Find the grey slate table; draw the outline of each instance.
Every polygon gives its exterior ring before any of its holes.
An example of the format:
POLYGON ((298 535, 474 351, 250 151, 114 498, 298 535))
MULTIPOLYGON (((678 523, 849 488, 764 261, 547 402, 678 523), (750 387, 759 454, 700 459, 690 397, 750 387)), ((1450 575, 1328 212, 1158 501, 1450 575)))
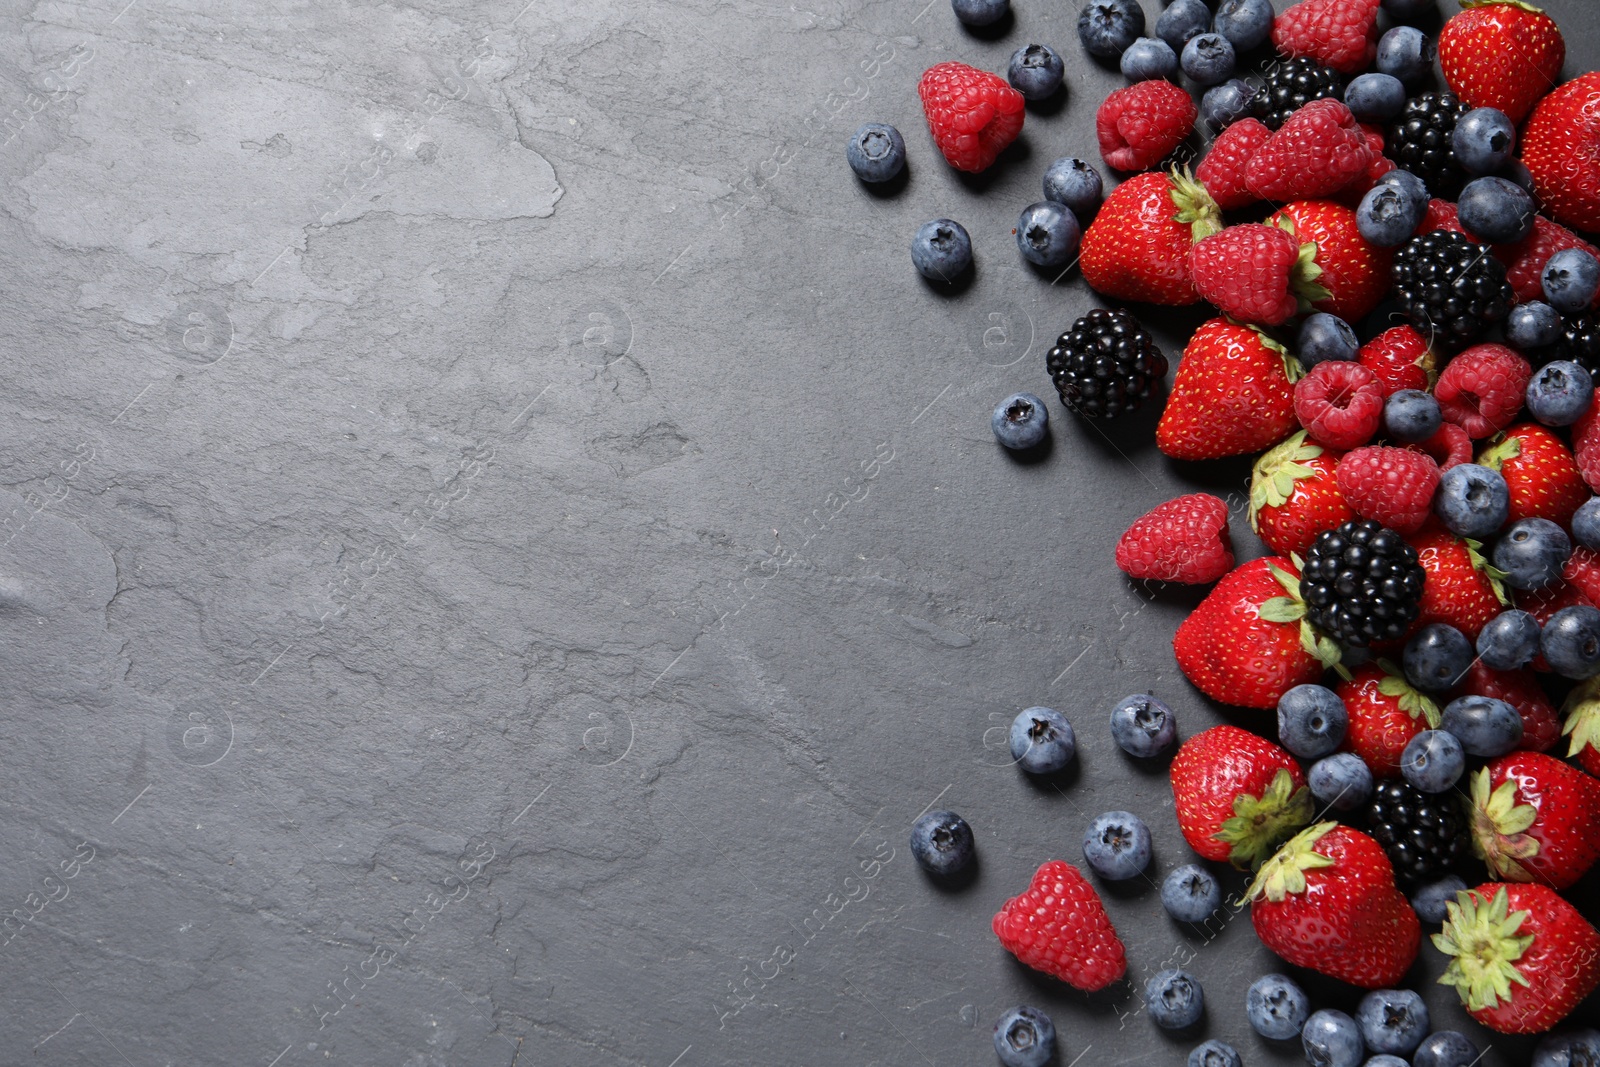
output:
MULTIPOLYGON (((1044 858, 1075 859, 1086 819, 1112 806, 1142 812, 1157 836, 1155 875, 1185 860, 1163 771, 1121 758, 1103 724, 1114 699, 1147 688, 1175 703, 1186 735, 1221 720, 1265 721, 1206 704, 1177 673, 1167 642, 1194 596, 1146 593, 1119 578, 1110 547, 1128 521, 1188 486, 1209 486, 1242 504, 1242 463, 1181 470, 1154 452, 1147 418, 1102 437, 1056 412, 1053 453, 1032 466, 1011 462, 991 441, 988 409, 1017 387, 1048 393, 1043 351, 1095 299, 1073 274, 1053 284, 1020 263, 1008 230, 1054 156, 1093 153, 1092 112, 1118 76, 1091 65, 1076 44, 1074 4, 1025 0, 1003 35, 965 33, 943 0, 372 4, 9 3, 0 17, 0 249, 4 384, 0 408, 0 752, 0 1063, 232 1067, 993 1063, 988 1032, 1000 1010, 1026 1000, 1055 1014, 1066 1064, 1180 1063, 1195 1039, 1157 1032, 1130 987, 1087 998, 1020 968, 995 945, 988 918, 1044 858), (1055 44, 1069 59, 1070 97, 1030 113, 1022 144, 983 177, 957 176, 934 155, 914 95, 923 68, 951 57, 994 69, 1030 39, 1055 44), (1064 789, 1031 785, 1006 764, 1002 725, 1033 703, 1058 705, 1077 722, 1082 759, 1064 789), (919 876, 904 843, 913 818, 933 803, 963 811, 979 832, 982 871, 965 891, 941 893, 919 876), (917 223, 945 213, 966 222, 978 248, 974 283, 954 296, 934 293, 911 272, 906 246, 917 223), (909 136, 911 177, 889 196, 872 195, 843 166, 842 140, 865 119, 895 121, 909 136)), ((1240 916, 1204 932, 1177 928, 1144 881, 1104 890, 1138 978, 1180 961, 1206 983, 1206 1034, 1236 1042, 1250 1064, 1301 1062, 1247 1031, 1242 991, 1274 962, 1240 916)), ((1549 0, 1573 44, 1568 73, 1600 64, 1593 10, 1578 0, 1549 0)), ((1150 316, 1174 356, 1196 314, 1150 316)), ((1526 1044, 1496 1039, 1486 1064, 1523 1063, 1526 1044)), ((1318 1003, 1350 1007, 1352 992, 1314 981, 1318 1003)), ((1428 997, 1446 1023, 1463 1017, 1437 989, 1428 997)))

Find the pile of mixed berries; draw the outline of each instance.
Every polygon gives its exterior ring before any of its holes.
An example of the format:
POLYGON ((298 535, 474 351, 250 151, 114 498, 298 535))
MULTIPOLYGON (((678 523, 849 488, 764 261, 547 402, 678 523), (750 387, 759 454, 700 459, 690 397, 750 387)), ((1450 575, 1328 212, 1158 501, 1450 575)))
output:
MULTIPOLYGON (((1173 711, 1151 695, 1130 696, 1110 713, 1113 738, 1133 757, 1168 758, 1179 831, 1199 857, 1255 872, 1244 898, 1260 941, 1289 963, 1370 990, 1355 1015, 1317 1010, 1292 978, 1270 973, 1249 989, 1250 1024, 1268 1039, 1299 1039, 1317 1067, 1469 1067, 1480 1052, 1464 1034, 1432 1031, 1423 999, 1400 986, 1422 948, 1424 924, 1469 1015, 1500 1034, 1546 1034, 1600 986, 1600 933, 1564 896, 1600 858, 1600 413, 1600 251, 1579 234, 1600 232, 1600 71, 1559 83, 1566 45, 1554 20, 1524 0, 1464 0, 1433 40, 1414 25, 1438 0, 1301 0, 1276 15, 1269 0, 1168 0, 1151 33, 1138 0, 1086 0, 1076 25, 1083 49, 1128 78, 1098 106, 1096 129, 1104 165, 1126 175, 1106 196, 1100 170, 1080 158, 1054 161, 1014 231, 1022 258, 1048 270, 1078 268, 1102 299, 1148 306, 1210 305, 1218 313, 1191 334, 1168 387, 1169 360, 1130 309, 1101 307, 1081 317, 1046 354, 1046 369, 1064 408, 1087 421, 1119 419, 1166 395, 1154 437, 1164 455, 1189 462, 1255 455, 1247 520, 1271 554, 1238 563, 1223 499, 1199 492, 1165 502, 1135 523, 1114 547, 1118 568, 1139 581, 1214 585, 1174 635, 1176 662, 1193 686, 1219 703, 1276 714, 1276 740, 1227 724, 1179 740, 1173 711), (1211 138, 1193 170, 1162 167, 1199 130, 1211 138)), ((1092 882, 1072 864, 1052 859, 992 920, 1001 944, 1023 962, 1089 992, 1125 978, 1126 954, 1092 882)), ((984 171, 1021 132, 1028 102, 1060 92, 1065 64, 1055 49, 1033 43, 1015 51, 1005 78, 952 61, 930 67, 918 87, 934 144, 952 168, 984 171)), ((1109 811, 1086 828, 1082 859, 1103 880, 1142 877, 1151 860, 1150 831, 1136 813, 1109 811)), ((1075 757, 1074 727, 1058 711, 1034 707, 1016 717, 1009 744, 1023 772, 1056 775, 1075 757)), ((974 859, 973 831, 957 814, 935 810, 916 824, 912 852, 935 877, 958 878, 974 859)), ((916 233, 911 256, 925 278, 947 284, 973 268, 970 235, 953 219, 935 219, 916 233)), ((995 1049, 1007 1067, 1051 1063, 1056 1030, 1038 1008, 1016 1007, 996 1024, 995 1049)), ((1190 973, 1165 969, 1147 980, 1144 1001, 1155 1024, 1182 1031, 1201 1018, 1203 989, 1190 973)), ((1161 901, 1176 920, 1204 923, 1224 905, 1216 877, 1191 863, 1165 876, 1161 901)), ((1006 449, 1038 449, 1049 433, 1046 402, 1024 391, 995 407, 991 428, 1006 449)), ((906 142, 891 125, 860 128, 846 154, 863 181, 888 181, 905 166, 906 142)), ((1600 1064, 1600 1031, 1567 1029, 1546 1035, 1533 1061, 1539 1067, 1600 1064)), ((952 0, 958 19, 979 26, 1005 18, 1010 0, 952 0)), ((1212 1040, 1192 1050, 1189 1067, 1240 1067, 1236 1050, 1212 1040)))

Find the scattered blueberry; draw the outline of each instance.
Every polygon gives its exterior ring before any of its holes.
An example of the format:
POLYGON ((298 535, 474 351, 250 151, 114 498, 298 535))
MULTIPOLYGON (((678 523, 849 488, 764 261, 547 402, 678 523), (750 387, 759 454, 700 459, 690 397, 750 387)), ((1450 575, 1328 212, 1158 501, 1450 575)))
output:
POLYGON ((1286 1040, 1299 1035, 1310 1013, 1309 998, 1300 986, 1291 978, 1283 974, 1269 973, 1257 979, 1248 989, 1246 1000, 1247 1017, 1252 1028, 1263 1037, 1275 1040, 1286 1040))
POLYGON ((1497 244, 1519 241, 1531 233, 1534 225, 1535 206, 1530 195, 1518 185, 1504 178, 1491 176, 1472 179, 1463 189, 1457 201, 1457 215, 1460 225, 1469 232, 1484 241, 1497 244))
POLYGON ((1578 543, 1592 550, 1600 551, 1600 497, 1592 497, 1578 508, 1571 521, 1571 533, 1578 543))
POLYGON ((1056 268, 1065 266, 1078 254, 1081 238, 1081 229, 1077 218, 1063 205, 1047 199, 1030 205, 1022 213, 1017 224, 1016 237, 1019 249, 1026 260, 1041 267, 1056 268))
POLYGON ((1374 1052, 1396 1055, 1410 1054, 1429 1032, 1429 1013, 1420 995, 1413 990, 1376 990, 1365 995, 1359 1005, 1355 1016, 1366 1046, 1374 1052))
POLYGON ((937 219, 921 225, 914 238, 911 248, 914 267, 928 280, 950 283, 972 265, 972 245, 967 231, 958 223, 948 219, 937 219))
POLYGON ((1093 215, 1102 198, 1103 182, 1100 173, 1086 161, 1072 157, 1063 157, 1052 162, 1046 170, 1043 179, 1043 190, 1045 199, 1066 205, 1080 220, 1093 215))
POLYGON ((1129 81, 1176 79, 1179 71, 1179 56, 1168 43, 1158 38, 1141 37, 1135 40, 1121 55, 1119 64, 1121 72, 1129 81))
POLYGON ((1078 36, 1085 49, 1093 56, 1104 59, 1115 59, 1145 31, 1145 15, 1137 0, 1090 0, 1081 11, 1077 23, 1078 36))
POLYGON ((1222 905, 1222 891, 1216 879, 1202 867, 1190 864, 1175 868, 1164 879, 1161 889, 1161 902, 1171 917, 1181 922, 1200 923, 1212 917, 1222 905))
POLYGON ((999 1062, 1005 1067, 1044 1067, 1054 1059, 1056 1041, 1055 1028, 1049 1016, 1043 1010, 1030 1006, 1018 1006, 1003 1013, 994 1027, 993 1040, 999 1062))
POLYGON ((1541 652, 1552 670, 1565 677, 1581 680, 1600 674, 1600 611, 1587 605, 1575 605, 1556 612, 1544 625, 1541 635, 1541 652))
POLYGON ((1445 623, 1434 623, 1424 627, 1414 635, 1406 645, 1403 655, 1404 674, 1413 686, 1426 691, 1443 692, 1453 688, 1470 668, 1475 657, 1474 644, 1458 629, 1445 623))
POLYGON ((1552 1034, 1542 1039, 1536 1047, 1530 1067, 1590 1067, 1600 1063, 1600 1031, 1593 1029, 1579 1029, 1552 1034))
POLYGON ((1502 111, 1488 107, 1480 107, 1467 112, 1458 119, 1452 135, 1452 149, 1456 161, 1467 173, 1480 176, 1497 174, 1511 159, 1516 143, 1516 127, 1502 111))
POLYGON ((1123 699, 1111 712, 1110 723, 1113 739, 1128 754, 1142 759, 1163 755, 1176 741, 1176 722, 1174 713, 1165 703, 1147 694, 1136 694, 1123 699))
POLYGON ((937 810, 924 814, 913 826, 910 837, 910 847, 914 858, 923 869, 937 876, 950 876, 960 874, 971 865, 975 857, 975 847, 971 829, 964 819, 951 811, 937 810))
POLYGON ((1203 990, 1198 980, 1187 972, 1176 969, 1165 969, 1158 972, 1147 981, 1145 991, 1147 1004, 1153 1021, 1164 1029, 1181 1030, 1196 1024, 1203 1014, 1204 1005, 1203 990))
POLYGON ((1009 733, 1009 746, 1014 761, 1025 772, 1037 775, 1056 774, 1070 763, 1075 753, 1075 734, 1068 720, 1059 711, 1044 707, 1031 707, 1018 714, 1011 725, 1009 733))
POLYGON ((1302 1043, 1308 1062, 1319 1067, 1360 1067, 1364 1057, 1365 1047, 1360 1028, 1352 1017, 1338 1010, 1324 1009, 1312 1014, 1301 1031, 1302 1043))
POLYGON ((1375 70, 1396 78, 1409 88, 1419 85, 1431 71, 1433 52, 1431 40, 1421 31, 1411 26, 1397 26, 1385 32, 1379 41, 1375 61, 1375 70))
POLYGON ((1302 365, 1308 368, 1328 360, 1352 361, 1358 358, 1360 344, 1354 329, 1344 320, 1326 312, 1315 312, 1305 318, 1297 333, 1296 353, 1302 365))
POLYGON ((1284 747, 1302 759, 1316 759, 1332 753, 1343 740, 1348 726, 1348 715, 1342 699, 1331 690, 1317 684, 1303 684, 1291 688, 1282 695, 1277 704, 1279 738, 1284 747))
POLYGON ((952 6, 957 19, 965 25, 979 27, 991 25, 1004 18, 1010 9, 1009 0, 952 0, 952 6))
POLYGON ((1200 117, 1214 132, 1219 132, 1251 113, 1257 88, 1243 79, 1234 78, 1207 89, 1201 98, 1200 117))
POLYGON ((1274 13, 1270 0, 1222 0, 1217 9, 1213 22, 1213 29, 1231 42, 1237 55, 1248 52, 1265 42, 1270 34, 1274 19, 1274 13))
POLYGON ((1481 540, 1496 534, 1508 519, 1510 503, 1509 488, 1500 472, 1478 464, 1461 463, 1442 473, 1434 504, 1434 510, 1446 528, 1459 536, 1481 540))
POLYGON ((1231 1046, 1217 1039, 1210 1039, 1193 1049, 1188 1056, 1186 1067, 1243 1067, 1243 1062, 1238 1052, 1231 1046))
POLYGON ((1395 247, 1409 240, 1426 215, 1429 199, 1426 189, 1419 180, 1409 181, 1398 179, 1393 182, 1379 182, 1365 193, 1357 208, 1356 218, 1358 229, 1366 240, 1380 247, 1395 247))
POLYGON ((1594 395, 1594 386, 1591 372, 1576 362, 1558 360, 1546 364, 1535 371, 1528 384, 1525 399, 1529 414, 1542 424, 1549 426, 1568 426, 1574 424, 1588 410, 1594 395))
POLYGON ((1312 764, 1307 772, 1307 782, 1317 803, 1338 812, 1349 812, 1364 806, 1371 796, 1374 784, 1370 770, 1361 758, 1353 753, 1346 752, 1333 754, 1312 764))
POLYGON ((1400 759, 1401 774, 1407 783, 1424 793, 1442 793, 1455 785, 1465 771, 1465 755, 1461 741, 1453 734, 1444 730, 1424 730, 1415 735, 1407 742, 1400 759))
POLYGON ((1423 1040, 1411 1057, 1412 1067, 1473 1067, 1479 1062, 1481 1054, 1474 1044, 1463 1035, 1455 1031, 1435 1031, 1423 1040))
POLYGON ((1507 342, 1524 353, 1533 352, 1547 348, 1560 338, 1564 325, 1559 312, 1543 301, 1528 301, 1513 308, 1507 316, 1504 326, 1507 342))
POLYGON ((1524 728, 1521 716, 1515 707, 1506 701, 1480 695, 1466 695, 1451 701, 1442 709, 1441 728, 1459 740, 1466 753, 1475 757, 1492 758, 1511 752, 1521 742, 1524 728))
POLYGON ((1144 822, 1135 815, 1125 811, 1110 811, 1097 816, 1086 829, 1083 840, 1083 851, 1086 862, 1097 873, 1110 880, 1122 880, 1136 876, 1148 866, 1151 856, 1151 836, 1144 822))
MULTIPOLYGON (((1460 876, 1451 874, 1421 887, 1412 899, 1413 908, 1424 922, 1441 925, 1447 917, 1447 903, 1456 901, 1456 894, 1469 888, 1460 876)), ((1419 1059, 1427 1045, 1426 1041, 1416 1054, 1419 1059)))
POLYGON ((1494 670, 1515 670, 1526 666, 1540 651, 1540 624, 1533 615, 1525 611, 1510 609, 1502 612, 1481 628, 1476 644, 1477 655, 1486 666, 1494 670))
POLYGON ((1180 56, 1180 66, 1185 75, 1201 86, 1211 86, 1223 82, 1233 74, 1236 67, 1236 57, 1233 45, 1227 38, 1218 33, 1205 33, 1193 38, 1185 44, 1180 56))
POLYGON ((1593 304, 1596 294, 1600 289, 1600 265, 1591 254, 1580 248, 1572 248, 1557 252, 1550 257, 1543 270, 1541 280, 1546 299, 1559 313, 1576 314, 1584 312, 1593 304))
POLYGON ((1391 394, 1385 403, 1383 411, 1383 424, 1386 433, 1398 443, 1411 443, 1426 441, 1442 426, 1442 412, 1435 396, 1422 390, 1402 389, 1391 394))
POLYGON ((855 173, 862 181, 877 183, 891 180, 903 170, 906 160, 906 147, 902 135, 894 126, 883 123, 869 122, 858 128, 846 147, 846 160, 855 173))
POLYGON ((1175 0, 1158 18, 1155 25, 1155 36, 1168 45, 1176 55, 1188 41, 1210 30, 1213 15, 1205 0, 1175 0))
POLYGON ((1367 73, 1354 78, 1345 89, 1344 102, 1355 117, 1362 122, 1386 122, 1398 116, 1405 104, 1407 96, 1405 87, 1399 79, 1387 73, 1367 73))
POLYGON ((1025 450, 1038 446, 1045 438, 1048 431, 1048 409, 1040 398, 1030 393, 1018 393, 1006 398, 994 409, 991 419, 991 428, 998 442, 1008 450, 1025 450))
POLYGON ((1025 99, 1035 101, 1048 99, 1061 88, 1065 68, 1062 57, 1053 49, 1046 45, 1029 44, 1013 52, 1008 69, 1008 79, 1012 87, 1022 94, 1025 99))
POLYGON ((1571 551, 1571 544, 1567 534, 1554 522, 1541 518, 1526 518, 1512 524, 1496 544, 1493 554, 1494 565, 1506 574, 1504 581, 1515 589, 1527 591, 1543 588, 1558 579, 1571 551))

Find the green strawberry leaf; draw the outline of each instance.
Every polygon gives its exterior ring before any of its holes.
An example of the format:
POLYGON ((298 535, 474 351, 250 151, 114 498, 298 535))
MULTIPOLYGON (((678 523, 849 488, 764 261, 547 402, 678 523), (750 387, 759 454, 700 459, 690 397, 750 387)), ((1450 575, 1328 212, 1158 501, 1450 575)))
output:
POLYGON ((1305 616, 1305 607, 1303 603, 1287 596, 1272 598, 1263 603, 1258 610, 1259 617, 1265 621, 1277 623, 1290 623, 1300 621, 1305 616))
POLYGON ((1379 665, 1387 673, 1378 685, 1381 695, 1399 698, 1397 705, 1415 721, 1421 715, 1431 729, 1437 729, 1441 722, 1440 712, 1436 703, 1424 694, 1410 685, 1391 662, 1380 660, 1379 665))
POLYGON ((1314 800, 1308 788, 1295 785, 1289 770, 1280 768, 1259 798, 1242 793, 1233 799, 1233 816, 1223 822, 1213 838, 1231 845, 1230 860, 1237 866, 1257 866, 1269 857, 1280 844, 1307 824, 1314 813, 1314 800))
POLYGON ((1298 298, 1300 312, 1310 312, 1314 303, 1331 299, 1332 293, 1317 280, 1324 273, 1323 268, 1315 261, 1319 249, 1315 243, 1305 243, 1300 246, 1297 260, 1291 271, 1291 289, 1298 298))
POLYGON ((1173 217, 1174 222, 1190 225, 1192 243, 1196 243, 1223 230, 1223 221, 1220 208, 1201 183, 1195 180, 1189 168, 1185 167, 1181 172, 1175 168, 1169 172, 1171 187, 1169 197, 1177 211, 1173 217))
POLYGON ((1511 998, 1513 983, 1528 988, 1532 984, 1515 964, 1535 941, 1533 935, 1517 936, 1530 913, 1526 911, 1509 912, 1508 892, 1502 885, 1488 902, 1476 889, 1459 892, 1455 901, 1447 903, 1447 917, 1439 933, 1431 936, 1432 944, 1451 961, 1437 982, 1455 987, 1462 1002, 1471 1012, 1494 1009, 1511 998))
POLYGON ((1329 857, 1314 851, 1314 847, 1321 838, 1337 827, 1338 823, 1329 821, 1316 824, 1300 832, 1280 848, 1262 867, 1245 894, 1245 899, 1253 901, 1263 897, 1272 902, 1281 902, 1290 894, 1304 893, 1307 887, 1306 872, 1333 866, 1334 861, 1329 857))
POLYGON ((1519 438, 1498 435, 1491 446, 1481 454, 1475 462, 1498 472, 1501 471, 1504 462, 1521 454, 1522 444, 1519 438))
POLYGON ((1478 541, 1468 538, 1463 539, 1468 551, 1469 561, 1474 569, 1484 574, 1489 580, 1495 596, 1502 607, 1510 607, 1512 602, 1505 589, 1504 581, 1509 575, 1487 561, 1481 552, 1482 544, 1478 541))
POLYGON ((1586 747, 1592 747, 1600 752, 1600 676, 1585 681, 1571 693, 1562 708, 1565 718, 1562 734, 1570 737, 1568 756, 1576 756, 1586 747))
POLYGON ((1538 811, 1530 804, 1519 804, 1516 780, 1508 778, 1491 791, 1489 768, 1480 768, 1471 782, 1468 810, 1474 852, 1488 867, 1495 877, 1507 880, 1529 882, 1535 878, 1521 862, 1539 854, 1540 842, 1527 832, 1537 820, 1538 811))

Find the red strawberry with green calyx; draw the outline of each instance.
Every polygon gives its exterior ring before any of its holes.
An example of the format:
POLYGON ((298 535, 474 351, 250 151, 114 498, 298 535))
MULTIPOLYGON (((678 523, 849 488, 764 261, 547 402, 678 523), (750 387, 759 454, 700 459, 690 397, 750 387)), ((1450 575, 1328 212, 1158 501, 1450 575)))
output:
POLYGON ((1536 752, 1514 752, 1494 760, 1471 776, 1469 818, 1475 853, 1485 861, 1494 877, 1513 882, 1539 882, 1561 890, 1573 885, 1600 857, 1600 781, 1550 755, 1536 752))
POLYGON ((1504 573, 1493 567, 1482 554, 1482 544, 1474 540, 1460 538, 1442 528, 1429 527, 1407 539, 1417 551, 1419 561, 1426 574, 1419 615, 1408 636, 1433 623, 1445 623, 1454 627, 1474 641, 1482 627, 1510 605, 1511 601, 1502 583, 1504 573))
POLYGON ((1540 9, 1521 0, 1462 0, 1463 11, 1448 20, 1438 37, 1438 60, 1445 80, 1457 97, 1471 108, 1492 107, 1504 112, 1514 123, 1521 124, 1539 100, 1556 85, 1565 56, 1565 42, 1555 21, 1540 9))
POLYGON ((1303 374, 1299 364, 1284 347, 1255 328, 1215 317, 1194 332, 1178 363, 1171 391, 1156 431, 1157 447, 1169 457, 1187 460, 1213 459, 1258 452, 1277 443, 1298 426, 1293 407, 1293 383, 1303 374))
POLYGON ((1086 282, 1100 294, 1118 299, 1170 306, 1184 306, 1200 300, 1188 268, 1188 255, 1192 244, 1222 229, 1221 212, 1204 188, 1188 172, 1144 172, 1120 184, 1106 199, 1082 238, 1079 266, 1086 282))
POLYGON ((1284 556, 1304 555, 1319 532, 1336 527, 1355 517, 1338 488, 1335 475, 1339 454, 1307 439, 1304 429, 1262 455, 1253 468, 1250 495, 1249 518, 1252 528, 1273 551, 1284 556))
POLYGON ((1511 427, 1489 448, 1479 455, 1477 463, 1502 473, 1510 493, 1509 524, 1531 517, 1545 518, 1567 528, 1574 513, 1590 496, 1575 458, 1564 442, 1548 429, 1535 423, 1522 423, 1511 427))
POLYGON ((1242 867, 1261 863, 1285 840, 1311 821, 1315 805, 1299 766, 1291 754, 1268 740, 1231 725, 1218 725, 1184 741, 1169 770, 1179 828, 1188 844, 1206 860, 1229 860, 1242 867))
POLYGON ((1349 721, 1341 749, 1358 755, 1377 779, 1399 777, 1400 758, 1407 743, 1421 731, 1439 728, 1441 720, 1439 708, 1432 699, 1410 685, 1399 671, 1387 661, 1380 660, 1357 668, 1350 677, 1337 685, 1334 690, 1345 704, 1349 721))
POLYGON ((1317 244, 1316 263, 1322 270, 1316 281, 1332 294, 1327 298, 1314 301, 1314 309, 1335 315, 1353 323, 1364 319, 1388 294, 1392 279, 1392 251, 1372 245, 1361 235, 1354 210, 1331 199, 1295 200, 1284 205, 1269 221, 1274 224, 1291 223, 1295 234, 1302 241, 1317 244))
POLYGON ((1587 680, 1573 690, 1563 708, 1565 717, 1561 732, 1569 741, 1568 756, 1576 759, 1589 774, 1600 779, 1600 677, 1587 680))

